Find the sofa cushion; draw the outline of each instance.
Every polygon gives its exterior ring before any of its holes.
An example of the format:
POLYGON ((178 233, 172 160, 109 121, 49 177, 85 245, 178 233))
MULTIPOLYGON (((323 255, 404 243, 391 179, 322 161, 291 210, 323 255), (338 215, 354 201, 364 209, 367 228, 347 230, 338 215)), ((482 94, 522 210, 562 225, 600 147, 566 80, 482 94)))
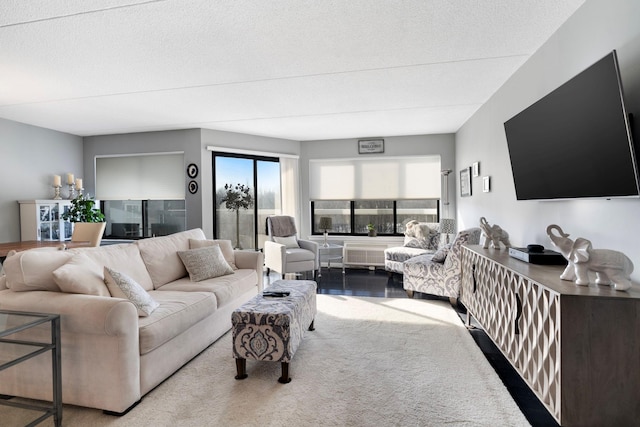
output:
POLYGON ((425 237, 405 237, 404 247, 407 247, 420 249, 431 250, 435 251, 438 247, 440 240, 440 233, 436 232, 428 233, 425 237))
POLYGON ((163 291, 150 291, 149 294, 159 303, 159 307, 148 317, 140 318, 138 323, 139 331, 140 355, 146 354, 167 342, 197 323, 206 318, 216 311, 217 303, 215 295, 209 292, 195 292, 163 291))
POLYGON ((178 251, 184 251, 190 249, 189 243, 189 239, 194 239, 205 240, 204 232, 200 229, 193 229, 166 236, 138 240, 136 244, 139 248, 142 257, 152 281, 154 289, 167 283, 186 276, 187 272, 184 265, 177 254, 178 251))
POLYGON ((431 260, 434 262, 443 263, 444 263, 445 260, 451 248, 451 244, 449 244, 442 247, 436 251, 433 255, 431 260))
POLYGON ((213 245, 200 248, 177 252, 185 267, 189 274, 190 280, 196 282, 229 274, 233 274, 233 270, 226 261, 219 246, 213 245))
POLYGON ((235 263, 235 255, 234 250, 232 244, 230 240, 218 239, 213 240, 209 239, 205 240, 189 239, 189 245, 190 249, 195 249, 208 246, 217 245, 219 246, 225 259, 234 271, 238 269, 235 263))
POLYGON ((124 243, 97 247, 79 248, 71 249, 66 252, 73 253, 82 253, 101 267, 107 267, 125 274, 133 279, 146 290, 153 290, 153 284, 146 267, 142 259, 137 245, 130 243, 124 243))
POLYGON ((3 264, 6 276, 6 281, 7 287, 16 292, 25 291, 34 291, 38 290, 60 292, 60 289, 54 280, 53 271, 65 264, 73 255, 67 251, 51 250, 32 250, 34 249, 20 252, 6 258, 3 264))
POLYGON ((158 291, 171 291, 200 292, 213 292, 216 296, 218 307, 222 307, 243 294, 256 287, 258 279, 256 270, 250 269, 238 269, 233 274, 218 277, 197 282, 193 282, 188 278, 182 278, 161 287, 158 291))
POLYGON ((273 238, 275 242, 280 244, 285 245, 286 248, 298 248, 300 247, 298 243, 297 239, 295 235, 291 236, 285 237, 280 237, 274 236, 273 238))
POLYGON ((112 296, 118 298, 128 299, 136 306, 139 316, 145 317, 151 314, 159 305, 149 294, 146 290, 145 290, 134 280, 125 274, 118 272, 107 267, 104 267, 104 274, 105 282, 112 296))
POLYGON ((309 250, 298 248, 287 248, 286 253, 287 263, 294 262, 307 261, 314 260, 316 256, 315 253, 309 250))
POLYGON ((53 276, 56 283, 62 292, 102 296, 111 296, 109 291, 104 281, 103 268, 93 261, 83 253, 75 253, 64 265, 53 271, 53 276))

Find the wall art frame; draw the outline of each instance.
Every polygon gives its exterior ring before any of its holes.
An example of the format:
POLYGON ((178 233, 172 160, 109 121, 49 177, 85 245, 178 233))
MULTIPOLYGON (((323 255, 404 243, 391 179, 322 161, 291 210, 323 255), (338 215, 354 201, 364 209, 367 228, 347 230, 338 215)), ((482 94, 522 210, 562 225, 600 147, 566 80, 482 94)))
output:
POLYGON ((358 153, 361 154, 384 153, 384 139, 368 139, 364 140, 358 140, 358 153))
POLYGON ((460 191, 461 197, 468 197, 472 195, 471 176, 471 167, 468 167, 460 170, 460 191))

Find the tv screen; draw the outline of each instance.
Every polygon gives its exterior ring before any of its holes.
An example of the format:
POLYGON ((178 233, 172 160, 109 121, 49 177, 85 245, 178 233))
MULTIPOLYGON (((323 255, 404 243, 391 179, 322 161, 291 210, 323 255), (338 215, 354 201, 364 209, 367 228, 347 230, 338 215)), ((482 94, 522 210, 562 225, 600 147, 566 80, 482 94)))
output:
POLYGON ((627 197, 640 195, 636 158, 627 114, 624 105, 616 52, 614 51, 523 111, 504 123, 517 200, 627 197))

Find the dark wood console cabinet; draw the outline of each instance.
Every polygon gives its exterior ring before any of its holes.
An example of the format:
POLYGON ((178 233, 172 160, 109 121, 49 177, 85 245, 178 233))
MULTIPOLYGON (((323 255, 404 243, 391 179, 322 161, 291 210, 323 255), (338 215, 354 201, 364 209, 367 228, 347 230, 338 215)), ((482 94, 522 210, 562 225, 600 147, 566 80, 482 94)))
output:
POLYGON ((507 250, 484 249, 480 246, 464 246, 462 258, 462 291, 461 300, 470 315, 474 317, 557 421, 564 426, 618 426, 637 425, 640 415, 640 290, 636 284, 628 291, 616 291, 606 286, 591 285, 584 287, 558 278, 565 267, 530 264, 510 257, 507 250))

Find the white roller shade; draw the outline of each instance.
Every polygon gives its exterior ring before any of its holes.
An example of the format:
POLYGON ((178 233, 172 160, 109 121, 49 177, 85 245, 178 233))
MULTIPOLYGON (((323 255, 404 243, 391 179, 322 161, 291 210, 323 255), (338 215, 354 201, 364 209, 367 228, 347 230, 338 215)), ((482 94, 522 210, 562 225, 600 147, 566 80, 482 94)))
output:
POLYGON ((309 168, 310 196, 311 200, 364 200, 379 199, 388 200, 436 198, 441 198, 440 156, 423 156, 421 157, 404 157, 337 159, 318 159, 309 161, 309 168))
POLYGON ((185 177, 184 154, 173 154, 145 155, 137 155, 117 157, 96 157, 96 199, 103 200, 162 200, 185 199, 185 177))

